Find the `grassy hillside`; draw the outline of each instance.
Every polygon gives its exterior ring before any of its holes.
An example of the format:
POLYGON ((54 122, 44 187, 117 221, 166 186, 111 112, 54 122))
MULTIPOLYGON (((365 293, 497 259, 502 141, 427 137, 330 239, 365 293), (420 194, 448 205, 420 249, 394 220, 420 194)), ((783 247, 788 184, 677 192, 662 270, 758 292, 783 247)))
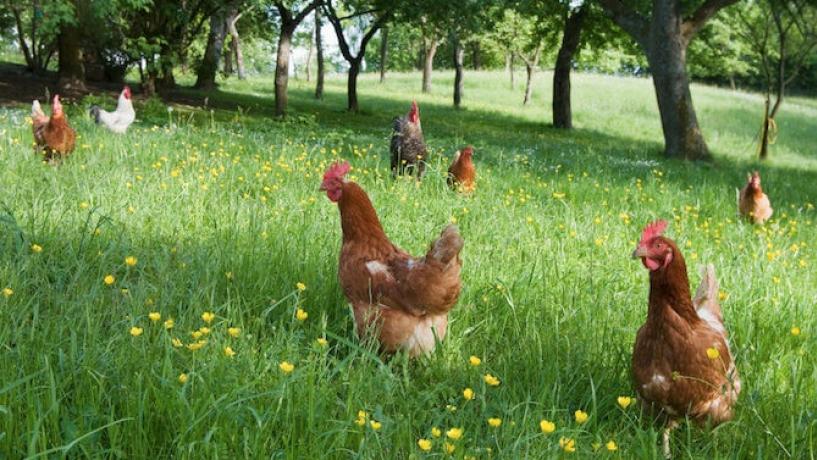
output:
MULTIPOLYGON (((503 73, 468 73, 463 111, 450 108, 451 78, 436 75, 432 95, 419 94, 419 75, 390 75, 384 86, 368 75, 361 80, 362 115, 345 113, 344 79, 329 79, 326 100, 315 101, 306 82, 292 82, 290 122, 271 122, 273 80, 231 81, 207 99, 212 111, 179 104, 170 112, 156 102, 138 105, 140 121, 124 136, 112 136, 86 119, 84 103, 68 108, 80 136, 76 153, 59 168, 41 164, 32 156, 27 106, 0 110, 0 289, 8 288, 0 298, 0 450, 5 456, 165 458, 417 458, 443 455, 448 441, 455 457, 547 458, 561 455, 560 437, 575 439, 576 456, 657 457, 661 432, 631 406, 623 410, 616 398, 634 395, 628 373, 634 334, 647 315, 647 271, 629 257, 645 223, 658 217, 670 220, 668 234, 684 250, 693 286, 699 281, 697 265, 715 263, 721 284, 722 305, 744 387, 734 421, 708 432, 686 424, 674 433, 673 448, 680 458, 807 458, 817 455, 815 274, 817 199, 817 107, 809 100, 787 102, 779 118, 780 134, 767 164, 752 163, 761 103, 757 96, 704 87, 693 88, 702 128, 717 161, 698 165, 663 160, 659 118, 650 81, 583 75, 574 78, 575 132, 550 129, 550 75, 539 75, 532 105, 521 107, 521 88, 511 92, 503 73), (351 161, 353 177, 367 190, 393 242, 419 254, 447 222, 456 221, 465 239, 462 296, 452 313, 448 339, 433 356, 409 362, 404 356, 383 360, 355 338, 351 317, 336 280, 341 233, 336 206, 317 190, 323 170, 338 157, 351 161), (387 151, 391 117, 404 113, 413 97, 419 101, 426 138, 433 150, 430 172, 421 184, 389 178, 387 151), (759 168, 776 211, 771 223, 758 229, 736 219, 735 192, 752 168, 759 168), (479 177, 478 191, 471 198, 452 194, 444 184, 450 154, 466 143, 474 144, 479 177), (462 428, 461 438, 444 440, 450 428, 462 428), (548 435, 539 427, 543 418, 556 424, 548 435), (577 409, 590 415, 583 425, 573 420, 577 409), (417 444, 421 438, 432 442, 428 455, 417 444), (486 373, 499 378, 498 387, 486 384, 486 373), (489 426, 488 418, 501 418, 501 427, 489 426)), ((183 91, 181 100, 200 100, 206 95, 183 91)))

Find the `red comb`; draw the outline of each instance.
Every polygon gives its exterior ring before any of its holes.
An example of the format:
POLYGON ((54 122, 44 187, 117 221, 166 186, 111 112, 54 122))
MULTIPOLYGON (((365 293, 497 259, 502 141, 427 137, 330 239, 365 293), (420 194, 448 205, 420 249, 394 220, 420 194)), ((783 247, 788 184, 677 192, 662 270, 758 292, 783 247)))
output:
POLYGON ((335 178, 341 178, 347 174, 351 168, 351 167, 348 161, 344 161, 343 163, 339 162, 335 162, 324 174, 324 181, 335 178))
POLYGON ((638 244, 643 244, 656 237, 661 235, 665 230, 668 226, 667 220, 658 220, 654 222, 647 225, 642 232, 641 240, 638 244))
POLYGON ((462 154, 473 154, 473 147, 469 145, 462 149, 462 154))

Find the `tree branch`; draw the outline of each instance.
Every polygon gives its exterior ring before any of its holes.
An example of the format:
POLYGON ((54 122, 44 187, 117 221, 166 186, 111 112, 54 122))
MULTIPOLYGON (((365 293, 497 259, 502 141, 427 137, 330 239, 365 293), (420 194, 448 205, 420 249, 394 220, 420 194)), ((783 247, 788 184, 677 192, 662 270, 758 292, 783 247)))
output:
POLYGON ((362 16, 367 14, 380 12, 382 10, 376 9, 369 9, 371 10, 362 11, 338 18, 339 21, 342 21, 351 19, 362 16))
POLYGON ((692 16, 684 20, 681 26, 682 36, 687 44, 701 28, 705 25, 708 20, 720 10, 737 2, 739 0, 706 0, 701 6, 696 9, 692 16))
POLYGON ((598 0, 601 5, 611 16, 613 21, 627 33, 633 37, 642 47, 646 48, 647 40, 647 32, 649 25, 647 19, 632 9, 627 6, 620 0, 598 0))

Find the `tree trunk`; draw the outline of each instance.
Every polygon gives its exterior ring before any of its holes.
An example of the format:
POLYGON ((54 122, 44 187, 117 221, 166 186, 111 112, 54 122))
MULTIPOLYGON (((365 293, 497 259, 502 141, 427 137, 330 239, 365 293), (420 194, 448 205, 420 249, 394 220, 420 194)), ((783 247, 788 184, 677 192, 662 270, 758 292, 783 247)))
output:
POLYGON ((523 101, 523 105, 527 105, 530 100, 532 92, 532 79, 534 71, 534 66, 530 63, 526 63, 526 70, 527 74, 526 79, 526 87, 523 101))
POLYGON ((307 55, 306 60, 305 73, 306 71, 306 81, 309 82, 311 81, 311 62, 313 51, 313 44, 311 39, 309 42, 307 55))
POLYGON ((422 92, 427 93, 431 93, 431 82, 433 67, 433 62, 439 43, 437 39, 432 39, 425 48, 425 52, 422 79, 422 92))
POLYGON ((666 6, 659 2, 655 2, 663 7, 656 7, 653 14, 658 23, 651 27, 649 37, 649 47, 646 53, 653 78, 662 125, 665 143, 665 156, 673 158, 682 158, 688 160, 707 160, 711 158, 699 127, 691 96, 690 87, 685 64, 686 45, 679 29, 681 23, 677 19, 677 12, 672 5, 666 6))
POLYGON ((768 89, 767 89, 764 106, 764 116, 762 126, 760 141, 760 150, 758 155, 761 160, 765 160, 768 155, 768 147, 769 143, 771 118, 769 115, 770 107, 770 94, 768 89))
POLYGON ((295 27, 291 22, 287 24, 282 24, 278 42, 276 66, 275 77, 275 114, 279 117, 285 117, 288 103, 287 87, 288 85, 289 61, 291 52, 291 42, 295 27))
POLYGON ((455 68, 454 91, 453 100, 454 98, 454 107, 458 109, 460 108, 461 104, 463 89, 463 77, 464 57, 465 51, 459 39, 455 38, 454 43, 454 64, 455 68))
POLYGON ((222 57, 223 61, 222 72, 224 76, 230 76, 234 73, 233 52, 233 44, 235 40, 231 38, 231 44, 223 49, 222 57))
POLYGON ((573 57, 580 46, 582 25, 587 9, 583 7, 571 14, 565 21, 562 43, 558 53, 553 75, 553 92, 552 107, 554 128, 572 129, 572 117, 570 73, 572 69, 573 57))
POLYGON ((174 68, 173 60, 170 56, 161 58, 161 77, 159 81, 160 87, 167 89, 171 89, 177 87, 175 77, 173 72, 174 68))
POLYGON ((380 83, 384 83, 386 74, 387 57, 388 45, 388 27, 384 26, 381 30, 380 58, 380 83))
POLYGON ((473 43, 472 50, 472 64, 474 70, 481 70, 482 66, 482 60, 480 43, 478 41, 473 43))
POLYGON ((224 13, 220 11, 213 14, 210 18, 210 30, 204 55, 197 73, 197 79, 194 86, 197 89, 210 90, 216 87, 215 81, 226 33, 224 13))
POLYGON ((357 94, 357 80, 360 69, 360 60, 355 60, 350 63, 348 75, 347 90, 347 95, 348 99, 347 108, 349 111, 356 112, 359 110, 357 94))
POLYGON ((86 89, 84 84, 85 76, 80 45, 81 41, 80 31, 77 25, 65 23, 61 25, 61 30, 58 38, 59 54, 59 77, 58 86, 61 90, 69 93, 84 92, 86 89))
POLYGON ((509 68, 510 78, 510 84, 511 90, 514 90, 515 86, 514 73, 514 62, 515 58, 513 53, 510 53, 510 64, 509 68))
POLYGON ((241 13, 235 14, 237 10, 233 10, 227 20, 226 25, 227 30, 231 37, 230 52, 235 63, 235 67, 239 79, 242 80, 246 79, 246 76, 243 59, 243 54, 241 50, 239 33, 238 33, 236 24, 242 15, 241 13))
POLYGON ((155 67, 148 69, 145 83, 143 89, 144 94, 148 97, 154 96, 157 92, 157 88, 158 72, 155 67))
POLYGON ((324 86, 324 60, 321 29, 322 28, 321 13, 321 9, 319 6, 315 11, 315 43, 317 67, 317 78, 315 93, 315 99, 322 99, 324 86))

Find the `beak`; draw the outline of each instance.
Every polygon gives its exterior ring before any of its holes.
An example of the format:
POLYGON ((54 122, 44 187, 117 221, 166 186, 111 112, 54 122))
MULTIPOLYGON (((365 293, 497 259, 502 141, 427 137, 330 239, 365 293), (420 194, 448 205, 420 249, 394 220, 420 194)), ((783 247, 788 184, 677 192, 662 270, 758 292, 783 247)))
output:
POLYGON ((646 257, 647 257, 647 253, 646 249, 642 246, 639 246, 634 250, 632 254, 632 258, 635 259, 646 257))
POLYGON ((324 185, 325 184, 321 184, 318 190, 321 191, 326 191, 326 189, 324 185))

